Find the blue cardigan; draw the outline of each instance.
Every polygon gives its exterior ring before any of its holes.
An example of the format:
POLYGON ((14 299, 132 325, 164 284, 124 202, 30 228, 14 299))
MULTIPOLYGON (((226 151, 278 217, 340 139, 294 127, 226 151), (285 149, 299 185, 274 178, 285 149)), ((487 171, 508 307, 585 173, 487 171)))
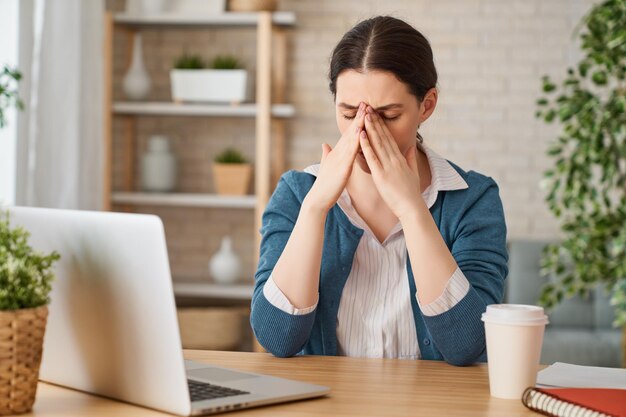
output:
MULTIPOLYGON (((488 304, 501 303, 503 296, 505 279, 508 273, 505 218, 497 184, 493 179, 473 171, 466 172, 451 163, 468 184, 466 190, 440 191, 430 211, 452 255, 471 285, 468 294, 447 312, 431 317, 422 315, 416 300, 416 288, 409 259, 407 255, 407 268, 412 307, 420 351, 422 359, 444 360, 453 365, 466 365, 479 361, 486 361, 486 348, 484 327, 481 316, 488 304)), ((353 259, 363 230, 353 225, 337 204, 330 210, 326 218, 319 289, 319 302, 314 311, 304 315, 291 315, 272 305, 264 296, 263 288, 283 250, 294 227, 303 200, 317 178, 313 175, 299 171, 287 171, 281 178, 262 216, 260 258, 255 276, 255 286, 252 299, 250 322, 256 338, 266 350, 279 357, 288 357, 298 354, 337 355, 336 321, 341 295, 352 266, 353 259)))

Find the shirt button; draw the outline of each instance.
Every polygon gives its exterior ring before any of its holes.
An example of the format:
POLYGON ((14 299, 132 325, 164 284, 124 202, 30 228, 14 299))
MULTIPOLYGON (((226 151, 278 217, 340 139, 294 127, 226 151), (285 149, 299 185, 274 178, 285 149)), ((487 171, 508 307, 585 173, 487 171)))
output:
POLYGON ((426 337, 423 341, 423 342, 426 346, 430 345, 430 340, 427 338, 426 337))

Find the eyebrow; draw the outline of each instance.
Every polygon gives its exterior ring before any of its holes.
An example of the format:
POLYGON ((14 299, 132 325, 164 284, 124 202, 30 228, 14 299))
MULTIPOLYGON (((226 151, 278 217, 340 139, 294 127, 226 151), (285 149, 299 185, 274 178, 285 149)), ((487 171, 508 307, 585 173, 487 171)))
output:
MULTIPOLYGON (((383 111, 398 108, 402 108, 404 104, 396 103, 392 103, 384 106, 377 107, 375 110, 378 111, 383 111)), ((358 105, 356 106, 351 105, 343 102, 341 102, 337 105, 348 110, 354 110, 358 109, 358 105)))

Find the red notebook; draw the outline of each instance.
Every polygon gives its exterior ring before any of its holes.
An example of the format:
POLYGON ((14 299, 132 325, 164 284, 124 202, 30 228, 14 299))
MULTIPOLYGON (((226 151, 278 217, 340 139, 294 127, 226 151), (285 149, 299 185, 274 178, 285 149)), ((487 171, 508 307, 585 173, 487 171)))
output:
POLYGON ((599 412, 601 417, 607 416, 614 417, 626 417, 626 390, 622 389, 587 388, 545 388, 529 387, 525 391, 522 397, 523 404, 530 409, 549 416, 577 416, 588 415, 584 412, 593 411, 599 412))

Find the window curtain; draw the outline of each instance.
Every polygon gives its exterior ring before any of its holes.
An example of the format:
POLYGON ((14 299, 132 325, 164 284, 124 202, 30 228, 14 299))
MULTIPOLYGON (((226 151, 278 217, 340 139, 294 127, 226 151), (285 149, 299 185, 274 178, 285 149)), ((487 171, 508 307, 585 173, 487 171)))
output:
POLYGON ((19 67, 24 76, 20 91, 25 103, 25 110, 19 114, 16 180, 16 204, 22 205, 57 208, 96 209, 102 208, 103 166, 103 34, 104 0, 20 0, 19 67))

